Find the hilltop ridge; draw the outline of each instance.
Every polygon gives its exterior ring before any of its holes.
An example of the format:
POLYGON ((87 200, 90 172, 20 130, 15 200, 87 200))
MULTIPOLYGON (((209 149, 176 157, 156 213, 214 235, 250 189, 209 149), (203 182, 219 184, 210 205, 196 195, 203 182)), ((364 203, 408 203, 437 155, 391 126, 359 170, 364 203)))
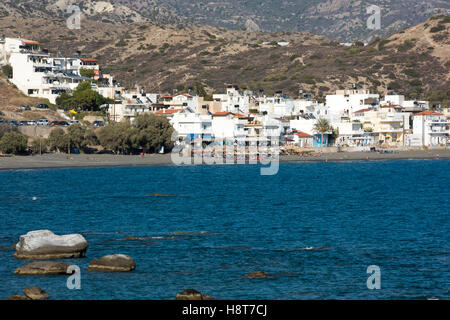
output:
POLYGON ((287 0, 283 1, 261 0, 228 0, 219 2, 204 0, 101 0, 3 0, 0 4, 0 16, 7 15, 17 17, 68 18, 66 8, 70 5, 78 5, 86 17, 112 24, 149 21, 163 25, 177 24, 185 27, 195 25, 207 25, 232 29, 259 30, 267 32, 300 31, 311 32, 327 36, 342 42, 371 41, 377 36, 384 37, 402 29, 424 21, 436 14, 450 14, 450 3, 445 0, 362 0, 358 1, 342 0, 287 0), (373 31, 367 28, 366 22, 369 16, 366 9, 374 4, 381 9, 382 29, 373 31))

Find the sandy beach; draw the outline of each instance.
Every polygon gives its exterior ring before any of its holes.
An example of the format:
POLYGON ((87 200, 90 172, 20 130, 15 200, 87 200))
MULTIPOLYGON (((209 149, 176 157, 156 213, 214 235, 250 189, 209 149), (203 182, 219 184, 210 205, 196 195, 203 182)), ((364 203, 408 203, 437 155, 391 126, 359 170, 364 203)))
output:
MULTIPOLYGON (((123 167, 173 165, 170 154, 160 155, 131 156, 126 155, 86 154, 77 155, 57 154, 44 154, 46 155, 22 156, 0 156, 0 170, 67 168, 98 167, 123 167)), ((317 161, 321 162, 334 161, 365 161, 388 160, 427 159, 450 159, 450 149, 437 149, 433 150, 395 151, 395 153, 361 152, 324 153, 320 156, 309 156, 305 157, 293 156, 280 156, 280 162, 306 162, 317 161)))

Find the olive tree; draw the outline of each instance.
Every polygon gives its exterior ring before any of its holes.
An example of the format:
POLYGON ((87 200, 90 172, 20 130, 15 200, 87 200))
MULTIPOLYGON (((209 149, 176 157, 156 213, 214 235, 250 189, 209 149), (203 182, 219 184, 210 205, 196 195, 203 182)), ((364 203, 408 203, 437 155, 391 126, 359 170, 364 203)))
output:
POLYGON ((26 136, 18 132, 14 131, 9 131, 4 134, 0 140, 0 151, 1 151, 6 154, 19 154, 24 153, 27 149, 27 144, 28 142, 26 136))

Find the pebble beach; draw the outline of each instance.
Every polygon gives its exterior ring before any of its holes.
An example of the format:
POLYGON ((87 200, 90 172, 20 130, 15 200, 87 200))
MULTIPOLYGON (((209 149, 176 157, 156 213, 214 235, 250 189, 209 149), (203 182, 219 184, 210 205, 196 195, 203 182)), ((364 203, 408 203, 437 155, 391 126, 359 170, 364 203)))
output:
MULTIPOLYGON (((170 154, 166 154, 162 155, 158 154, 141 156, 131 155, 85 154, 74 155, 60 154, 43 154, 45 155, 0 157, 0 170, 33 169, 67 168, 88 167, 121 167, 173 165, 170 154)), ((333 161, 358 161, 391 160, 426 159, 450 159, 450 149, 435 149, 433 150, 422 150, 396 151, 392 153, 364 152, 325 152, 320 155, 314 156, 298 156, 292 155, 280 156, 280 162, 287 162, 318 161, 322 162, 333 161)))

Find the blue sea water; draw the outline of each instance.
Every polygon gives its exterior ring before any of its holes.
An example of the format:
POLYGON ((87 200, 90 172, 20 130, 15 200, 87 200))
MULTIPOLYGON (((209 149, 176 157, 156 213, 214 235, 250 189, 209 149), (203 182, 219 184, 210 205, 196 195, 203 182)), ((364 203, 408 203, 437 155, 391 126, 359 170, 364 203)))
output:
POLYGON ((81 267, 81 290, 69 290, 66 285, 67 276, 16 276, 12 271, 30 261, 14 259, 14 249, 0 249, 0 298, 5 298, 30 285, 38 285, 49 293, 52 299, 173 299, 178 292, 191 287, 219 299, 408 299, 450 298, 450 227, 450 160, 415 161, 401 161, 318 163, 282 163, 276 176, 261 176, 257 165, 107 168, 1 171, 0 176, 0 246, 9 246, 18 241, 20 235, 32 230, 48 229, 58 234, 81 233, 90 243, 86 258, 62 260, 81 267), (137 267, 135 271, 126 273, 105 273, 86 270, 90 259, 113 253, 122 253, 134 257, 137 267), (381 271, 381 290, 369 290, 366 284, 369 265, 378 265, 381 271), (275 275, 262 279, 248 279, 243 275, 255 271, 264 271, 275 275), (151 194, 174 194, 178 197, 147 197, 151 194), (146 237, 142 240, 125 240, 125 236, 146 237), (190 232, 194 234, 170 234, 175 232, 190 232))

